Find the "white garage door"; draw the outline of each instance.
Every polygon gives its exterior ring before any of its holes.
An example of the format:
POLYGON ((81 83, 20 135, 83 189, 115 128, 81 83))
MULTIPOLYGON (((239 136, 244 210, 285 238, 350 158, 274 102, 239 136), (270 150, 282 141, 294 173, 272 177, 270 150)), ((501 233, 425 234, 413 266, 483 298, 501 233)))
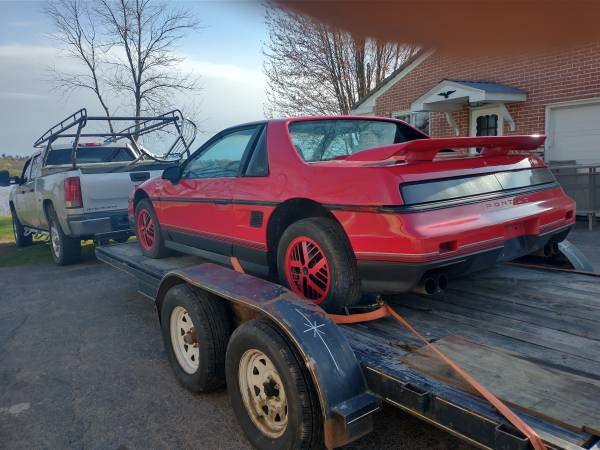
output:
POLYGON ((575 160, 577 164, 600 164, 600 102, 579 105, 552 107, 548 108, 548 139, 546 147, 546 161, 571 161, 575 160))

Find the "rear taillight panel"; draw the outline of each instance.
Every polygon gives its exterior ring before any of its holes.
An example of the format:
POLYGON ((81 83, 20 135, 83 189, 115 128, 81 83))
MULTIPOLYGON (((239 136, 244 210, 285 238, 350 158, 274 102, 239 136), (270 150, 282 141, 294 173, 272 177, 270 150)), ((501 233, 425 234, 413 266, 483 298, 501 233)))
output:
POLYGON ((66 208, 82 208, 83 204, 81 190, 80 178, 76 176, 66 178, 64 182, 64 197, 66 208))

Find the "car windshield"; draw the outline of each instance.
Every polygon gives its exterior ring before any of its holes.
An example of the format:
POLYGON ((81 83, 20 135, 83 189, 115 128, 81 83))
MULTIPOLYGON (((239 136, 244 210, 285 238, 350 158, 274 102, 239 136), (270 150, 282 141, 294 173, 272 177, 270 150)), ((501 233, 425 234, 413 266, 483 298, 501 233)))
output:
MULTIPOLYGON (((78 147, 76 151, 76 163, 98 163, 121 162, 130 161, 134 160, 134 156, 130 150, 126 147, 114 147, 91 146, 87 147, 78 147)), ((71 147, 64 149, 51 149, 47 159, 47 165, 62 165, 71 163, 71 147)))
POLYGON ((317 162, 343 158, 361 151, 427 137, 426 135, 404 124, 390 121, 362 119, 325 119, 291 122, 288 127, 293 144, 300 155, 306 162, 317 162))

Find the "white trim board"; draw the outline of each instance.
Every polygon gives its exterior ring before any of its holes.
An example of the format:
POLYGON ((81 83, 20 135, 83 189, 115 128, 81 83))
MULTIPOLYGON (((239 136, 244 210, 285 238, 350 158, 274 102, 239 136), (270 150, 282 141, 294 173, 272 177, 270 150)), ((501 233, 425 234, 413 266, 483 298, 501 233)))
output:
POLYGON ((424 61, 436 51, 431 50, 425 52, 397 74, 394 77, 387 81, 385 85, 365 99, 359 106, 351 111, 351 114, 358 115, 374 115, 375 111, 376 102, 379 97, 390 89, 399 81, 407 75, 424 61))

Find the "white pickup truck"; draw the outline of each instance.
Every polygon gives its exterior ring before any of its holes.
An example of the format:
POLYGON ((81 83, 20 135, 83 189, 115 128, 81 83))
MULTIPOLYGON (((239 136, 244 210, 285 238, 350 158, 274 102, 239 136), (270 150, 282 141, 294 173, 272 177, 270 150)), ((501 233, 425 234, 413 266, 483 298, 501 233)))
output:
MULTIPOLYGON (((136 118, 139 124, 116 133, 81 133, 87 121, 107 119, 87 116, 85 110, 81 110, 51 129, 36 142, 35 147, 46 144, 28 159, 9 196, 9 205, 12 216, 15 240, 18 247, 31 245, 33 234, 49 233, 53 260, 60 265, 71 264, 78 261, 81 255, 81 240, 93 239, 98 242, 109 238, 124 242, 132 233, 127 215, 128 198, 135 186, 152 177, 161 175, 165 168, 173 165, 174 161, 151 159, 138 144, 139 137, 144 133, 145 125, 153 131, 158 130, 157 118, 151 118, 146 122, 141 118, 136 118), (58 145, 54 142, 60 137, 74 139, 74 144, 58 145), (86 137, 104 137, 104 142, 80 143, 86 137), (131 139, 119 139, 124 136, 131 139)), ((189 135, 183 150, 189 154, 189 146, 193 140, 189 135)), ((133 118, 112 118, 112 120, 124 120, 133 118)), ((179 159, 183 153, 179 152, 174 159, 179 159)))

